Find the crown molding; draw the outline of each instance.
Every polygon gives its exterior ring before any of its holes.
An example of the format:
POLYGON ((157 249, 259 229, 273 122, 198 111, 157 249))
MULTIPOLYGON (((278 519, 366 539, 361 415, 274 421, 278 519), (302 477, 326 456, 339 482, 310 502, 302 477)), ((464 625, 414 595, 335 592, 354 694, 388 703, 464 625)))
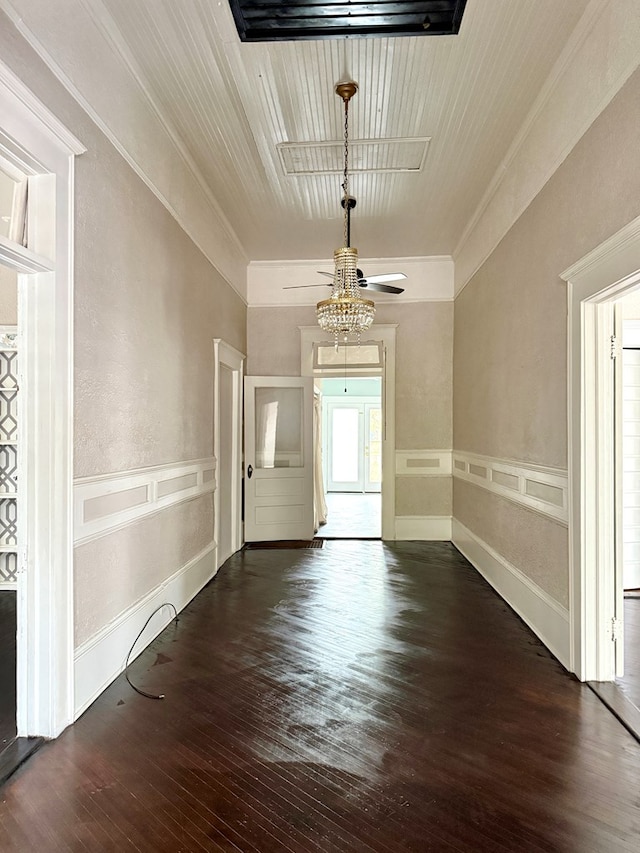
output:
MULTIPOLYGON (((323 282, 317 274, 318 269, 333 273, 333 263, 325 258, 313 260, 252 261, 247 267, 247 299, 249 308, 285 306, 292 307, 314 306, 328 291, 322 287, 323 282), (288 287, 296 287, 300 284, 309 284, 309 289, 304 288, 284 290, 288 287)), ((380 305, 417 302, 449 302, 453 300, 454 290, 454 267, 452 257, 445 255, 419 257, 359 258, 358 265, 372 275, 395 271, 404 272, 408 279, 397 282, 398 286, 406 288, 404 294, 394 295, 371 291, 372 298, 380 305)))
MULTIPOLYGON (((63 65, 42 42, 9 0, 0 0, 0 8, 69 94, 102 132, 138 176, 162 204, 226 282, 246 304, 246 267, 248 259, 238 238, 184 144, 151 94, 148 85, 137 68, 117 28, 100 0, 77 0, 78 10, 84 11, 98 34, 103 39, 115 61, 126 74, 134 90, 144 99, 185 176, 186 184, 176 181, 186 190, 187 200, 172 197, 171 181, 165 181, 167 188, 161 187, 162 177, 145 168, 123 139, 116 121, 104 118, 98 105, 99 93, 91 90, 91 82, 87 79, 82 80, 86 91, 81 91, 63 65), (190 215, 190 209, 203 208, 198 202, 198 195, 209 213, 207 227, 197 230, 195 215, 190 215)), ((147 137, 140 148, 157 149, 156 132, 146 128, 141 134, 147 137)))
POLYGON ((601 113, 640 64, 640 27, 638 21, 636 0, 617 0, 614 5, 604 0, 591 0, 545 83, 515 138, 463 232, 453 253, 456 266, 455 296, 461 292, 601 113), (580 103, 580 109, 560 110, 560 104, 580 103), (600 87, 593 85, 594 77, 603 83, 600 87))
POLYGON ((23 83, 20 79, 4 62, 0 61, 0 83, 26 107, 30 113, 36 117, 58 141, 63 148, 67 150, 70 155, 81 155, 86 151, 86 147, 67 128, 23 83))

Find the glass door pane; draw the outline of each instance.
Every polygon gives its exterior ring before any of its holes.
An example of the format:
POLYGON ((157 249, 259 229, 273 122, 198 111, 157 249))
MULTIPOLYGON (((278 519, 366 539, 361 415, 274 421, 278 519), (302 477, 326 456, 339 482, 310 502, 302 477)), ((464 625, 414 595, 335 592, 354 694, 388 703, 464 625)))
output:
POLYGON ((330 490, 351 490, 355 491, 361 489, 361 468, 359 462, 360 424, 360 407, 336 407, 331 410, 330 433, 330 490))
POLYGON ((298 468, 303 466, 303 388, 257 387, 255 391, 255 467, 263 469, 272 468, 298 468))

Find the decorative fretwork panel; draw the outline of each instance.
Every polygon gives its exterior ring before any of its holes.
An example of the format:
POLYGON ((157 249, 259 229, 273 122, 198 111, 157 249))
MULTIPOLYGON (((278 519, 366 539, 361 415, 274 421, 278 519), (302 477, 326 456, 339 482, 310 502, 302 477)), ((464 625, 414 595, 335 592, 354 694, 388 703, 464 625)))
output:
POLYGON ((17 503, 15 499, 2 499, 0 502, 0 546, 8 546, 17 545, 17 503))
POLYGON ((0 441, 17 441, 17 391, 0 389, 0 441))
POLYGON ((17 390, 18 386, 17 373, 17 361, 18 355, 16 351, 11 352, 5 351, 0 351, 0 388, 17 390))
POLYGON ((17 553, 0 553, 0 582, 17 582, 17 553))
POLYGON ((17 449, 16 445, 0 445, 0 493, 15 493, 17 490, 17 449))
POLYGON ((18 539, 17 519, 18 515, 17 499, 18 477, 17 467, 18 411, 18 370, 17 329, 13 326, 0 325, 0 332, 0 578, 0 584, 4 588, 16 587, 17 579, 17 561, 18 539))

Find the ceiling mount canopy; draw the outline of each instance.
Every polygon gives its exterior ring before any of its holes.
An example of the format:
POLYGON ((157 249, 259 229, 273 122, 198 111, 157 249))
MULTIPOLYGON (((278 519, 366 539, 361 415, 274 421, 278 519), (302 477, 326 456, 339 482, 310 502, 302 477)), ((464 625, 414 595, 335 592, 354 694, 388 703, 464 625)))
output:
POLYGON ((229 0, 240 39, 246 41, 308 40, 353 37, 372 37, 453 35, 458 34, 467 0, 375 0, 357 0, 325 2, 314 0, 289 0, 283 3, 272 0, 229 0))
POLYGON ((341 203, 344 211, 344 246, 334 251, 334 259, 335 267, 332 294, 328 299, 318 302, 316 310, 318 322, 323 330, 333 334, 337 345, 340 336, 346 342, 350 334, 354 334, 359 342, 361 333, 371 326, 375 313, 375 306, 372 301, 361 297, 358 276, 358 250, 350 246, 350 214, 356 203, 355 199, 349 194, 349 139, 348 134, 349 102, 359 88, 354 81, 341 81, 335 87, 336 94, 342 98, 344 106, 344 148, 343 195, 341 203))

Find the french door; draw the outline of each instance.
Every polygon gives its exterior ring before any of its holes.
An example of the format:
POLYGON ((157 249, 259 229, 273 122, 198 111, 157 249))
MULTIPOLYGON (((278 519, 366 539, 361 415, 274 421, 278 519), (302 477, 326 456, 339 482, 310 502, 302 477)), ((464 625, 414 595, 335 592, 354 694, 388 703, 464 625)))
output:
POLYGON ((381 488, 382 450, 382 433, 381 410, 379 401, 371 402, 351 401, 347 402, 327 402, 327 439, 325 451, 327 456, 327 490, 331 492, 378 492, 381 488))

